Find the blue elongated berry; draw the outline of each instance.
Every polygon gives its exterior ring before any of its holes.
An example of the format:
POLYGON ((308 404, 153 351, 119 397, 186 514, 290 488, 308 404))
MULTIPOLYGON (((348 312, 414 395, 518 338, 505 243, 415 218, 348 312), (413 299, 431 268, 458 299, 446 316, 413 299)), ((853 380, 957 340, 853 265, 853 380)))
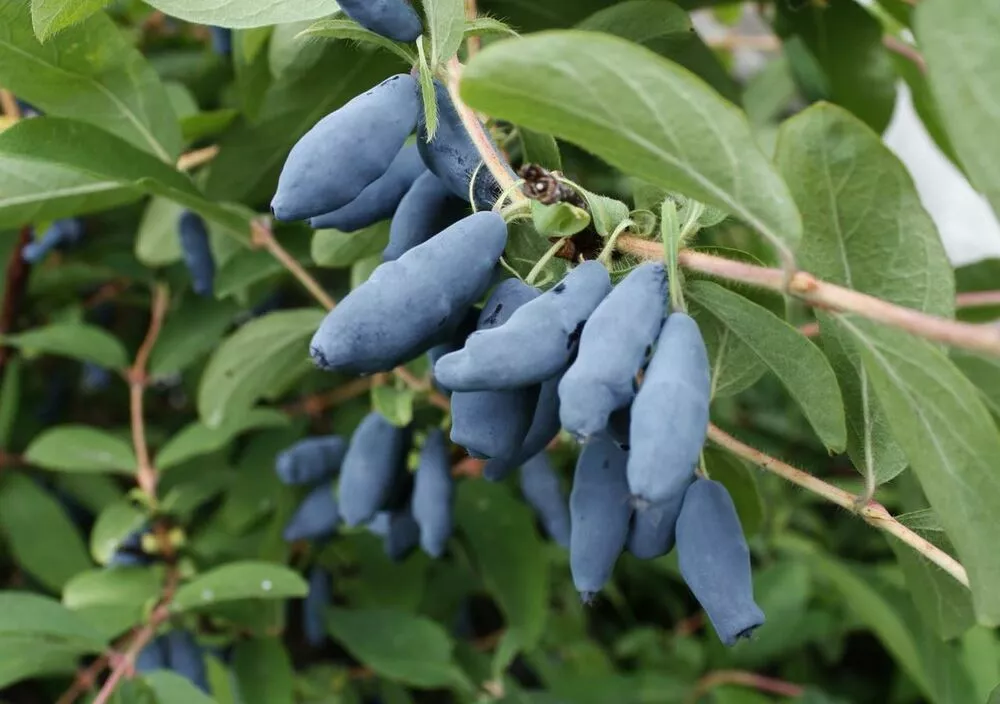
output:
POLYGON ((618 284, 589 317, 581 335, 577 357, 565 374, 559 388, 561 403, 561 421, 564 428, 583 439, 606 429, 611 412, 629 405, 635 396, 637 385, 636 377, 647 359, 663 325, 667 284, 666 272, 662 263, 647 262, 636 268, 618 284))
POLYGON ((392 40, 409 43, 415 41, 422 34, 423 30, 420 18, 411 6, 403 0, 341 0, 339 4, 344 13, 363 27, 392 40))
POLYGON ((302 617, 303 630, 307 643, 315 648, 322 645, 326 639, 325 613, 331 602, 332 592, 332 578, 329 572, 319 565, 315 565, 310 570, 308 578, 309 591, 303 604, 302 617))
POLYGON ((538 400, 529 430, 519 453, 513 460, 498 458, 488 460, 483 469, 483 477, 491 481, 499 481, 506 477, 512 470, 544 450, 557 435, 560 428, 558 386, 561 376, 556 376, 541 385, 538 400))
POLYGON ((625 476, 625 470, 628 454, 622 450, 605 434, 594 435, 583 448, 577 463, 570 498, 571 531, 570 548, 570 563, 574 584, 586 603, 604 587, 610 577, 616 561, 626 543, 633 509, 625 476))
POLYGON ((391 511, 378 511, 365 525, 366 529, 374 535, 384 538, 388 535, 391 522, 391 511))
POLYGON ((448 339, 461 323, 469 308, 489 287, 493 269, 505 247, 507 231, 503 218, 492 211, 470 215, 426 242, 408 251, 397 260, 379 265, 365 283, 352 291, 325 319, 312 339, 310 353, 316 365, 325 370, 364 373, 386 371, 448 339))
MULTIPOLYGON (((470 181, 475 175, 475 183, 472 190, 473 200, 477 208, 487 210, 493 207, 502 190, 489 170, 483 163, 480 154, 468 134, 444 84, 434 80, 438 122, 434 137, 429 142, 424 111, 418 117, 418 144, 424 161, 428 167, 446 186, 455 196, 468 202, 470 194, 470 181)), ((512 179, 517 177, 511 172, 512 179)))
POLYGON ((447 445, 442 430, 435 429, 429 434, 421 453, 414 481, 412 501, 412 514, 419 528, 420 545, 425 553, 432 557, 437 558, 443 554, 453 529, 453 505, 454 487, 447 445))
POLYGON ((370 184, 353 200, 339 209, 310 219, 310 225, 315 229, 333 228, 343 232, 353 232, 390 218, 395 213, 403 198, 417 179, 428 172, 415 145, 410 145, 402 149, 393 160, 385 173, 370 184))
POLYGON ((321 120, 294 145, 283 167, 271 206, 274 216, 280 220, 299 220, 319 216, 346 206, 368 186, 385 173, 414 128, 420 107, 417 84, 409 74, 397 74, 358 96, 321 120))
POLYGON ((135 665, 135 670, 140 673, 145 673, 160 669, 166 669, 168 665, 166 647, 165 643, 162 637, 157 637, 152 640, 143 647, 136 656, 135 665))
POLYGON ((383 416, 373 412, 364 418, 352 437, 342 465, 339 493, 340 512, 348 526, 356 526, 371 520, 390 498, 397 483, 397 475, 405 471, 404 465, 408 436, 407 431, 392 425, 383 416))
POLYGON ((462 350, 442 357, 435 366, 434 372, 441 384, 455 391, 500 390, 521 387, 543 382, 565 370, 575 352, 585 321, 612 288, 607 270, 598 261, 588 261, 577 266, 555 287, 517 310, 506 323, 495 328, 477 331, 470 336, 462 350))
POLYGON ((695 321, 688 315, 678 312, 669 316, 660 334, 656 349, 645 373, 642 385, 632 405, 630 431, 630 454, 628 466, 628 483, 633 494, 646 501, 658 503, 676 496, 682 492, 693 475, 705 440, 709 420, 710 382, 709 362, 703 338, 695 321))
POLYGON ((627 550, 639 559, 653 559, 667 554, 674 548, 676 523, 682 506, 683 493, 662 502, 639 507, 634 513, 627 543, 627 550))
POLYGON ((391 261, 399 258, 407 251, 424 242, 461 219, 468 214, 468 207, 465 202, 454 197, 439 179, 432 172, 425 172, 415 180, 412 186, 400 202, 391 223, 389 242, 383 253, 383 261, 391 261))
POLYGON ((347 449, 347 444, 344 439, 338 436, 325 436, 305 439, 291 446, 279 454, 276 459, 276 474, 285 485, 310 484, 334 476, 340 467, 347 449))
POLYGON ((187 679, 194 685, 207 693, 209 689, 206 668, 203 656, 203 649, 189 632, 184 630, 172 630, 164 636, 169 666, 173 671, 187 679))
MULTIPOLYGON (((451 440, 475 455, 490 458, 513 458, 518 455, 532 422, 539 395, 539 385, 534 384, 525 387, 500 391, 467 391, 454 393, 452 397, 452 417, 451 440)), ((487 330, 503 325, 517 309, 540 296, 538 290, 517 279, 506 279, 495 288, 479 316, 478 330, 487 330)))
POLYGON ((221 56, 228 56, 232 54, 232 30, 228 28, 213 26, 209 26, 212 48, 213 52, 221 56))
POLYGON ((25 245, 22 251, 22 258, 25 262, 33 264, 40 263, 51 250, 76 244, 83 237, 84 231, 83 222, 78 218, 67 218, 54 221, 41 237, 25 245))
POLYGON ((180 217, 179 224, 179 235, 184 262, 192 278, 192 287, 195 293, 200 296, 212 296, 215 271, 215 264, 206 224, 200 216, 191 211, 184 211, 180 217))
POLYGON ((110 370, 92 362, 86 362, 83 366, 83 372, 82 385, 84 390, 90 392, 96 392, 106 389, 110 384, 112 378, 112 374, 110 370))
POLYGON ((133 566, 140 566, 149 564, 150 560, 149 556, 143 552, 142 545, 142 536, 146 529, 132 531, 123 538, 116 548, 108 562, 108 566, 120 566, 124 567, 133 566))
POLYGON ((395 562, 402 562, 415 549, 420 542, 420 528, 413 515, 410 506, 390 512, 387 532, 383 539, 383 544, 386 555, 395 562))
POLYGON ((723 485, 717 482, 698 478, 686 490, 676 527, 676 538, 680 570, 685 581, 708 616, 721 641, 731 647, 742 637, 749 637, 764 621, 764 614, 754 600, 749 550, 732 499, 723 485))
POLYGON ((41 110, 29 103, 18 98, 16 101, 21 113, 22 117, 27 118, 40 116, 44 114, 41 110))
POLYGON ((560 546, 570 549, 571 523, 567 498, 563 491, 558 477, 552 466, 546 453, 542 451, 523 464, 520 471, 520 484, 522 493, 540 520, 547 534, 560 546))
POLYGON ((283 534, 284 539, 288 542, 293 542, 299 540, 314 540, 327 537, 335 532, 340 518, 340 513, 337 500, 331 483, 324 483, 311 491, 304 499, 285 527, 283 534))

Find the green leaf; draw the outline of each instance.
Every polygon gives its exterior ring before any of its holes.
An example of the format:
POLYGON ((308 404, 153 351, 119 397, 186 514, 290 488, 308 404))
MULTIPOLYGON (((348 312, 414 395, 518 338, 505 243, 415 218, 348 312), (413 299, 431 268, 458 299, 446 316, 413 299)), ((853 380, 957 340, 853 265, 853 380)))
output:
POLYGON ((212 25, 234 28, 248 28, 316 19, 337 12, 340 7, 335 0, 220 0, 207 4, 200 0, 152 0, 149 4, 169 15, 192 23, 212 25))
POLYGON ((331 229, 317 230, 313 236, 311 246, 311 257, 319 267, 346 268, 365 258, 381 254, 389 242, 389 221, 384 221, 352 233, 346 233, 331 229))
POLYGON ((179 309, 170 313, 150 357, 149 372, 154 377, 163 377, 183 371, 217 347, 226 331, 231 325, 240 308, 233 301, 221 301, 193 296, 189 299, 185 299, 179 309))
POLYGON ((258 638, 239 642, 234 649, 232 663, 244 704, 294 704, 294 673, 289 656, 282 642, 276 638, 258 638))
POLYGON ((456 523, 467 541, 486 588, 499 605, 507 623, 507 632, 496 654, 495 669, 502 671, 519 651, 529 651, 537 645, 545 629, 549 588, 544 547, 535 529, 530 510, 521 502, 516 500, 505 486, 481 482, 464 482, 459 485, 455 509, 456 523))
MULTIPOLYGON (((180 129, 176 117, 157 74, 109 17, 101 13, 94 15, 78 26, 70 28, 42 45, 34 35, 29 4, 23 0, 0 0, 0 85, 54 117, 69 117, 96 125, 152 155, 161 162, 172 162, 181 151, 180 129)), ((65 147, 64 142, 53 146, 65 147)))
POLYGON ((687 294, 726 325, 730 332, 750 348, 768 368, 772 370, 798 404, 823 443, 832 451, 842 451, 846 443, 846 429, 840 391, 833 371, 820 349, 795 329, 766 309, 719 285, 708 281, 691 281, 688 286, 687 294))
POLYGON ((367 42, 388 50, 392 52, 405 62, 411 64, 416 62, 416 54, 408 45, 398 42, 366 29, 353 20, 345 18, 331 18, 317 21, 301 32, 299 36, 311 36, 336 39, 342 39, 354 42, 367 42))
POLYGON ((398 388, 394 386, 383 385, 372 387, 371 394, 373 408, 392 424, 401 428, 405 428, 412 422, 415 397, 415 392, 408 387, 398 388))
POLYGON ((746 222, 777 246, 791 247, 801 238, 801 221, 786 186, 757 146, 744 117, 693 74, 651 52, 621 39, 592 32, 558 31, 492 44, 472 59, 462 77, 462 95, 472 107, 581 146, 626 173, 723 209, 746 222))
MULTIPOLYGON (((822 6, 808 4, 804 7, 793 10, 785 3, 779 4, 780 15, 776 23, 777 32, 784 38, 797 36, 822 73, 825 90, 822 95, 809 97, 827 99, 847 109, 879 133, 888 126, 895 106, 897 77, 888 51, 882 44, 883 31, 878 21, 860 4, 852 2, 833 2, 822 6)), ((797 63, 792 61, 793 73, 797 63)))
POLYGON ((537 233, 543 236, 564 237, 576 234, 587 228, 591 222, 590 214, 585 210, 566 202, 560 202, 549 205, 543 204, 535 199, 530 201, 532 221, 537 233))
POLYGON ((31 0, 31 14, 34 31, 38 38, 43 42, 51 36, 69 27, 86 19, 108 5, 113 0, 31 0))
MULTIPOLYGON (((237 252, 217 270, 214 281, 215 297, 222 298, 242 294, 249 286, 286 272, 285 267, 269 251, 248 249, 237 252)), ((298 263, 309 265, 308 239, 303 237, 280 238, 286 250, 298 263)))
MULTIPOLYGON (((167 197, 193 210, 224 227, 228 234, 249 239, 249 217, 244 209, 205 200, 188 177, 116 136, 83 122, 55 117, 39 117, 21 121, 11 128, 0 133, 0 155, 4 158, 25 159, 77 172, 116 183, 121 187, 140 188, 156 195, 167 197)), ((14 208, 23 207, 23 198, 13 201, 14 208)), ((6 216, 6 211, 0 211, 0 220, 6 216)), ((43 184, 41 193, 48 192, 43 184)))
MULTIPOLYGON (((932 219, 926 214, 906 169, 871 130, 844 110, 830 105, 816 105, 782 125, 776 160, 798 203, 807 235, 803 238, 798 255, 800 266, 823 279, 904 306, 947 317, 954 312, 954 284, 950 266, 932 219)), ((841 338, 827 315, 820 313, 822 342, 838 376, 848 412, 848 452, 861 473, 871 472, 877 484, 890 480, 906 467, 905 455, 890 433, 884 413, 871 392, 869 380, 850 341, 841 338)))
POLYGON ((945 0, 927 0, 916 9, 914 26, 920 48, 926 61, 930 87, 940 107, 943 125, 973 185, 988 198, 995 212, 1000 214, 1000 144, 984 136, 992 134, 1000 118, 1000 108, 995 99, 1000 90, 1000 45, 995 40, 1000 27, 1000 7, 989 0, 966 0, 956 3, 945 0))
POLYGON ((767 367, 753 349, 731 332, 727 325, 692 299, 689 303, 689 312, 695 319, 703 336, 712 366, 712 399, 736 395, 754 384, 767 372, 767 367))
POLYGON ((386 610, 329 608, 326 625, 331 636, 342 644, 353 657, 380 675, 415 687, 430 688, 450 686, 462 681, 463 675, 452 660, 453 645, 447 633, 433 621, 403 612, 386 610))
POLYGON ((169 265, 181 260, 182 254, 179 236, 179 219, 184 209, 180 204, 165 198, 152 197, 144 212, 135 242, 135 252, 137 260, 149 267, 157 267, 169 265))
POLYGON ((299 574, 281 565, 267 562, 239 561, 226 564, 199 575, 179 588, 171 605, 171 609, 177 612, 199 609, 226 602, 244 600, 271 600, 304 597, 308 591, 308 585, 299 574))
POLYGON ((170 440, 155 456, 155 464, 158 470, 162 471, 196 457, 214 452, 221 449, 238 436, 252 429, 280 427, 289 423, 288 416, 280 411, 272 409, 256 408, 240 416, 232 417, 218 427, 211 428, 198 421, 193 422, 174 435, 170 440))
POLYGON ((418 61, 418 78, 423 108, 426 138, 429 142, 435 136, 438 123, 437 101, 434 80, 434 71, 424 53, 424 43, 418 43, 419 56, 418 61))
POLYGON ((878 399, 882 404, 895 438, 900 443, 933 509, 938 516, 969 575, 977 619, 987 626, 1000 624, 1000 553, 995 548, 1000 542, 1000 524, 995 520, 1000 510, 1000 473, 993 459, 1000 456, 1000 433, 974 387, 940 350, 930 343, 853 316, 841 316, 837 320, 854 338, 878 399))
POLYGON ((532 163, 537 164, 551 171, 562 170, 562 161, 558 145, 555 139, 550 135, 519 127, 517 132, 521 142, 524 163, 532 163))
POLYGON ((983 356, 964 350, 953 349, 950 356, 953 362, 975 386, 983 401, 995 416, 1000 417, 1000 360, 995 357, 983 356))
POLYGON ((477 36, 506 35, 517 36, 517 32, 505 23, 494 18, 481 16, 466 22, 465 27, 465 37, 477 36))
POLYGON ((162 565, 150 567, 117 567, 92 570, 79 573, 66 584, 63 593, 63 604, 78 613, 108 637, 113 637, 144 621, 148 609, 153 606, 159 598, 164 578, 164 569, 162 565))
POLYGON ((285 370, 281 362, 291 355, 305 359, 308 353, 308 343, 326 313, 318 309, 298 309, 272 313, 249 322, 224 341, 211 358, 202 376, 198 394, 198 408, 202 423, 211 428, 217 428, 229 419, 245 412, 285 370))
POLYGON ((0 383, 0 448, 8 447, 13 429, 19 413, 21 398, 21 380, 22 362, 18 356, 8 360, 3 372, 3 377, 0 383))
MULTIPOLYGON (((890 537, 889 541, 902 569, 910 595, 923 618, 941 638, 950 639, 959 636, 976 623, 969 590, 934 564, 905 544, 890 537)), ((951 544, 940 525, 928 526, 924 513, 898 515, 897 520, 924 539, 949 553, 954 552, 951 544)))
POLYGON ((128 365, 127 354, 121 343, 113 336, 101 328, 81 323, 58 323, 14 335, 1 335, 0 339, 4 344, 21 349, 30 354, 38 353, 59 355, 90 362, 113 369, 125 369, 128 365))
POLYGON ((156 704, 218 704, 215 699, 208 696, 183 675, 167 670, 162 669, 143 674, 142 678, 152 690, 156 698, 156 704))
POLYGON ((90 552, 95 561, 101 564, 107 564, 126 537, 141 528, 146 520, 145 514, 126 497, 107 506, 98 516, 90 536, 90 552))
POLYGON ((76 669, 80 654, 79 649, 59 644, 49 644, 40 639, 26 641, 22 639, 10 640, 0 639, 0 686, 5 688, 18 681, 39 676, 47 676, 63 674, 72 675, 76 669))
POLYGON ((79 472, 114 472, 133 475, 136 468, 136 459, 130 444, 114 435, 85 425, 62 425, 44 431, 33 440, 25 452, 25 458, 30 464, 56 471, 79 472))
POLYGON ((465 0, 422 0, 426 18, 426 31, 430 33, 431 45, 431 66, 436 68, 454 56, 460 47, 463 40, 466 23, 465 0))
POLYGON ((7 546, 18 565, 48 589, 58 593, 71 577, 93 566, 80 532, 58 500, 34 481, 21 474, 8 473, 0 481, 0 526, 6 539, 7 546))

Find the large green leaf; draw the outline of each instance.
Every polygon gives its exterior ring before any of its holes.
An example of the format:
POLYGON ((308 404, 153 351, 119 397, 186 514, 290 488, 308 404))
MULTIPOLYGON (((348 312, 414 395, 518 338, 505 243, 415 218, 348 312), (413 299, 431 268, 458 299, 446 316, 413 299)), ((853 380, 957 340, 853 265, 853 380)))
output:
POLYGON ((895 438, 899 441, 930 503, 969 574, 977 620, 985 625, 1000 625, 1000 554, 995 547, 1000 543, 1000 525, 995 518, 1000 512, 1000 469, 994 459, 1000 456, 1000 433, 974 387, 936 346, 898 331, 852 316, 840 316, 837 320, 854 339, 876 394, 882 404, 895 438))
POLYGON ((1000 418, 1000 359, 994 356, 980 355, 965 350, 953 349, 951 353, 951 359, 969 380, 973 382, 985 403, 996 416, 1000 418))
POLYGON ((161 161, 172 162, 181 151, 181 138, 179 124, 158 75, 109 18, 102 13, 96 14, 77 27, 70 28, 43 44, 36 39, 32 26, 31 5, 23 0, 0 0, 0 84, 50 115, 73 118, 93 124, 156 156, 161 161))
POLYGON ((386 610, 331 608, 328 613, 327 626, 331 636, 342 644, 356 659, 382 676, 417 687, 429 688, 450 686, 462 682, 464 676, 452 660, 452 643, 446 631, 432 621, 403 612, 386 610))
POLYGON ((842 451, 846 444, 846 431, 841 394, 832 368, 818 347, 787 323, 766 309, 732 291, 710 281, 691 281, 688 287, 688 294, 725 325, 727 329, 756 354, 760 360, 778 377, 795 400, 824 444, 833 451, 842 451))
POLYGON ((385 221, 352 233, 346 233, 331 229, 318 230, 314 233, 311 244, 311 257, 319 266, 339 268, 351 266, 356 262, 367 257, 379 254, 385 249, 389 238, 389 222, 385 221))
MULTIPOLYGON (((825 89, 821 95, 809 97, 827 99, 849 110, 875 130, 881 133, 887 126, 894 111, 897 77, 888 51, 882 44, 883 30, 879 23, 861 4, 854 2, 832 2, 822 5, 808 4, 794 9, 787 3, 778 3, 780 15, 776 25, 779 34, 786 38, 795 35, 809 52, 822 74, 825 89)), ((791 65, 794 74, 797 63, 793 61, 791 65)))
POLYGON ((113 637, 143 622, 150 608, 159 600, 164 577, 164 566, 157 565, 152 567, 120 567, 96 569, 79 573, 66 584, 63 593, 63 604, 72 609, 109 637, 113 637))
POLYGON ((29 354, 37 353, 59 355, 93 363, 112 369, 121 370, 128 366, 127 352, 119 340, 101 328, 81 323, 57 323, 14 335, 0 336, 4 344, 18 348, 29 354))
POLYGON ((500 606, 507 621, 507 631, 496 655, 498 668, 504 669, 519 651, 530 650, 536 646, 544 630, 546 619, 549 588, 544 547, 534 527, 530 511, 503 486, 480 481, 462 483, 459 487, 455 510, 457 524, 468 542, 485 586, 500 606))
POLYGON ((131 474, 136 471, 136 458, 129 443, 105 431, 85 425, 63 425, 48 429, 35 438, 25 452, 25 459, 33 465, 56 471, 79 472, 113 472, 131 474))
MULTIPOLYGON (((798 204, 806 231, 798 253, 800 266, 824 279, 904 306, 948 317, 954 310, 954 280, 934 223, 923 208, 908 172, 874 132, 841 108, 822 103, 807 110, 782 125, 776 160, 798 204)), ((842 339, 827 315, 820 313, 823 344, 838 375, 848 412, 848 450, 859 471, 870 473, 877 483, 888 481, 906 467, 906 457, 892 437, 881 408, 871 392, 869 380, 850 341, 842 339)))
POLYGON ((767 368, 758 355, 720 320, 692 299, 689 303, 689 312, 696 321, 705 341, 712 368, 712 398, 720 398, 737 394, 753 385, 766 373, 767 368))
POLYGON ((35 33, 40 40, 45 41, 48 37, 93 15, 112 2, 112 0, 31 0, 31 14, 33 26, 35 33))
POLYGON ((189 679, 182 675, 172 671, 161 669, 143 675, 143 679, 155 695, 156 704, 218 704, 217 700, 208 696, 189 679))
POLYGON ((198 410, 203 423, 210 428, 217 428, 230 418, 244 413, 287 370, 283 363, 292 355, 305 359, 308 353, 308 342, 325 315, 321 309, 300 309, 273 313, 249 322, 224 341, 211 358, 202 376, 198 394, 198 410))
POLYGON ((245 28, 315 19, 335 12, 340 8, 335 0, 219 0, 215 2, 206 3, 201 0, 152 0, 149 4, 169 15, 194 23, 236 28, 245 28))
POLYGON ((267 562, 239 561, 226 564, 199 575, 179 588, 171 605, 171 609, 178 612, 208 607, 225 602, 248 600, 275 600, 304 597, 308 591, 308 585, 299 574, 282 565, 267 562))
POLYGON ((270 637, 244 641, 237 644, 234 650, 232 663, 244 704, 293 704, 295 700, 294 693, 294 673, 289 656, 282 642, 277 638, 270 637))
POLYGON ((241 415, 235 415, 217 427, 209 427, 196 420, 182 429, 156 454, 155 461, 156 467, 161 471, 184 462, 192 458, 210 453, 220 449, 241 434, 253 429, 278 427, 289 423, 288 416, 278 410, 258 408, 241 415))
POLYGON ((465 0, 422 0, 427 22, 427 29, 431 39, 431 56, 432 66, 436 66, 452 57, 458 50, 463 40, 465 25, 465 0))
POLYGON ((1000 92, 1000 43, 996 41, 1000 28, 1000 5, 990 0, 927 0, 919 5, 915 14, 915 31, 926 62, 930 86, 937 100, 943 125, 973 185, 987 196, 995 212, 1000 213, 1000 142, 991 138, 1000 119, 1000 105, 995 98, 1000 92))
POLYGON ((179 204, 166 198, 152 197, 144 212, 135 242, 135 253, 138 260, 148 267, 165 266, 180 261, 182 257, 179 235, 179 220, 184 208, 179 204))
POLYGON ((737 216, 776 244, 792 247, 801 236, 801 221, 789 191, 778 174, 758 148, 743 115, 690 72, 644 48, 613 36, 583 31, 553 31, 519 39, 501 41, 486 48, 470 62, 462 77, 462 94, 470 105, 487 113, 575 143, 622 170, 661 187, 676 190, 737 216))
POLYGON ((56 498, 32 480, 21 474, 5 474, 0 482, 0 524, 8 547, 19 566, 50 590, 58 593, 70 578, 92 566, 83 538, 64 508, 56 498))

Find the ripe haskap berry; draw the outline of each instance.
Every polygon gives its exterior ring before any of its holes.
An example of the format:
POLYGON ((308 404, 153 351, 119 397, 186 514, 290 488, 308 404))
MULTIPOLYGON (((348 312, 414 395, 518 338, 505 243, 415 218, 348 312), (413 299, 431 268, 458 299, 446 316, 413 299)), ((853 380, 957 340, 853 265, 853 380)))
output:
POLYGON ((412 145, 403 148, 393 160, 385 173, 370 184, 351 202, 336 210, 310 219, 310 225, 315 229, 333 228, 343 232, 353 232, 390 218, 396 211, 401 201, 419 176, 428 173, 416 146, 412 145))
POLYGON ((563 492, 558 476, 552 467, 546 452, 535 455, 522 465, 520 472, 520 484, 522 493, 539 518, 547 533, 555 543, 569 550, 571 534, 571 523, 567 497, 563 492))
POLYGON ((335 532, 340 518, 340 513, 337 500, 331 483, 324 483, 310 492, 304 499, 284 529, 283 536, 287 542, 293 542, 299 540, 314 540, 327 537, 335 532))
MULTIPOLYGON (((480 154, 468 134, 444 84, 436 79, 434 83, 437 106, 438 125, 432 140, 428 141, 428 134, 423 110, 418 117, 418 144, 424 161, 430 169, 456 197, 468 202, 470 194, 470 182, 474 174, 473 201, 478 209, 488 210, 493 207, 502 190, 489 170, 483 163, 480 154)), ((517 177, 511 172, 512 179, 517 177)))
POLYGON ((628 483, 633 494, 646 501, 657 503, 671 499, 683 492, 694 473, 705 440, 709 418, 710 386, 709 362, 703 338, 695 321, 686 314, 678 312, 669 316, 660 334, 657 346, 632 407, 630 433, 630 454, 628 466, 628 483))
POLYGON ((146 673, 160 669, 166 669, 168 665, 166 647, 164 640, 161 636, 152 640, 143 647, 138 654, 135 661, 135 671, 141 673, 146 673))
POLYGON ((405 471, 404 465, 408 439, 408 431, 394 426, 378 413, 370 413, 364 418, 352 437, 342 465, 338 496, 341 515, 347 525, 353 527, 371 520, 390 498, 397 483, 397 475, 405 471))
MULTIPOLYGON (((513 459, 518 455, 532 422, 541 386, 534 384, 522 388, 499 391, 468 391, 454 393, 452 397, 452 418, 451 441, 464 447, 472 454, 487 458, 500 458, 513 459)), ((516 310, 539 295, 538 290, 517 279, 506 279, 495 288, 479 316, 478 330, 487 330, 504 324, 516 310)))
POLYGON ((721 641, 731 647, 742 637, 749 637, 764 621, 764 615, 754 600, 749 550, 731 497, 723 485, 717 482, 698 478, 686 489, 676 528, 676 535, 679 564, 683 578, 707 614, 721 641))
POLYGON ((598 261, 587 261, 576 267, 555 287, 521 307, 503 325, 472 333, 462 350, 442 357, 435 366, 434 373, 442 385, 455 391, 500 390, 523 387, 542 382, 562 372, 573 358, 585 321, 612 288, 607 270, 598 261))
POLYGON ((279 454, 276 459, 276 472, 280 480, 287 485, 311 484, 332 477, 338 471, 345 455, 347 444, 344 439, 338 436, 326 436, 305 439, 291 446, 279 454))
POLYGON ((77 218, 67 218, 54 221, 40 238, 25 245, 21 253, 22 258, 26 263, 36 264, 42 261, 49 252, 55 249, 73 245, 77 243, 82 239, 84 232, 83 222, 77 218))
POLYGON ((594 435, 583 448, 577 463, 570 498, 571 531, 570 546, 571 571, 575 585, 584 601, 589 602, 604 586, 610 577, 618 557, 626 543, 631 515, 633 510, 625 475, 625 468, 628 457, 606 434, 594 435))
POLYGON ((403 0, 340 0, 339 4, 344 13, 363 27, 390 39, 401 42, 414 42, 424 31, 419 17, 412 7, 403 0))
POLYGON ((416 548, 420 541, 420 528, 413 516, 410 505, 405 507, 389 512, 387 532, 383 538, 383 546, 386 555, 394 562, 402 562, 416 548))
POLYGON ((228 28, 213 26, 209 26, 212 48, 213 52, 221 56, 230 56, 232 53, 232 30, 228 28))
POLYGON ((612 412, 629 405, 635 396, 637 385, 636 376, 646 361, 663 325, 667 284, 666 272, 662 263, 645 263, 634 270, 603 300, 587 321, 580 340, 578 355, 564 376, 559 388, 562 426, 582 440, 606 428, 612 412))
POLYGON ((407 74, 398 74, 360 95, 321 120, 294 145, 283 167, 271 206, 275 217, 280 220, 300 220, 319 216, 346 206, 374 181, 384 175, 414 128, 420 107, 415 79, 407 74))
POLYGON ((332 578, 329 572, 319 565, 315 565, 310 569, 308 580, 309 590, 303 604, 302 615, 303 630, 307 643, 315 648, 322 645, 326 639, 325 613, 331 602, 332 590, 332 578))
POLYGON ((637 509, 634 513, 628 539, 627 548, 629 552, 639 559, 653 559, 667 554, 674 548, 676 522, 681 509, 683 493, 662 503, 645 505, 637 509))
POLYGON ((483 477, 491 481, 499 481, 506 477, 512 470, 544 450, 557 435, 560 428, 558 386, 561 376, 556 376, 541 385, 539 395, 530 427, 518 455, 513 460, 496 458, 487 461, 483 469, 483 477))
POLYGON ((188 631, 182 630, 174 630, 163 636, 166 646, 167 658, 170 669, 189 680, 192 684, 207 693, 209 688, 202 648, 188 631))
POLYGON ((195 293, 201 296, 212 296, 213 286, 215 271, 215 263, 210 244, 208 231, 204 220, 198 215, 191 211, 185 211, 179 218, 179 235, 184 261, 192 279, 192 287, 195 293))
POLYGON ((507 232, 503 217, 491 212, 481 212, 469 216, 422 244, 408 251, 397 260, 379 265, 365 283, 352 291, 325 319, 312 339, 310 353, 316 365, 325 370, 364 373, 387 371, 449 339, 463 320, 468 310, 489 286, 494 267, 505 247, 507 232))
POLYGON ((411 249, 421 244, 467 215, 469 210, 465 202, 454 197, 433 173, 425 172, 415 182, 400 202, 390 226, 389 242, 383 253, 383 261, 394 261, 411 249))
POLYGON ((418 466, 415 476, 412 501, 412 514, 419 528, 420 544, 425 553, 436 559, 443 554, 453 529, 453 505, 454 487, 448 450, 443 431, 434 428, 429 435, 422 449, 418 466))

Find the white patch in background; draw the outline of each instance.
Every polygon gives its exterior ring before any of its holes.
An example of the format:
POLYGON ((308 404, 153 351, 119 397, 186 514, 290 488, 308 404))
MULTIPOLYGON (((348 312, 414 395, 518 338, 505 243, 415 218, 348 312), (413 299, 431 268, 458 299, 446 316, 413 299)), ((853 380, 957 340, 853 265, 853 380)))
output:
POLYGON ((905 83, 900 81, 895 111, 892 120, 883 137, 885 143, 905 165, 913 178, 921 200, 935 222, 949 258, 956 267, 993 257, 1000 257, 1000 223, 986 199, 971 187, 965 177, 941 152, 924 127, 913 107, 910 93, 905 83))

